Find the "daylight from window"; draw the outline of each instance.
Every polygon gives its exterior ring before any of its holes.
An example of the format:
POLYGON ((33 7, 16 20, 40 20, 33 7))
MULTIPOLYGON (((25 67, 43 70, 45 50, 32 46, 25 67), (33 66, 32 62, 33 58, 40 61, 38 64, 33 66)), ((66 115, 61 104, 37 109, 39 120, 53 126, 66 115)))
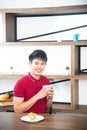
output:
POLYGON ((78 14, 76 15, 69 15, 53 16, 44 16, 32 17, 34 16, 30 17, 17 17, 17 28, 16 26, 17 30, 17 40, 28 41, 57 41, 61 39, 62 40, 73 40, 73 35, 75 34, 79 34, 79 40, 87 40, 87 14, 78 14))

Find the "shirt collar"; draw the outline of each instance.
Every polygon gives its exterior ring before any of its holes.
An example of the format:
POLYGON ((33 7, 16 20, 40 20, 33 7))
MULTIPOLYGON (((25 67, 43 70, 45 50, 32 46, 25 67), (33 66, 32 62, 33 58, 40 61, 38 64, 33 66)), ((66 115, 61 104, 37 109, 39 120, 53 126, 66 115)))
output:
POLYGON ((39 80, 41 79, 38 80, 33 77, 30 73, 29 71, 28 76, 33 82, 41 81, 39 80))

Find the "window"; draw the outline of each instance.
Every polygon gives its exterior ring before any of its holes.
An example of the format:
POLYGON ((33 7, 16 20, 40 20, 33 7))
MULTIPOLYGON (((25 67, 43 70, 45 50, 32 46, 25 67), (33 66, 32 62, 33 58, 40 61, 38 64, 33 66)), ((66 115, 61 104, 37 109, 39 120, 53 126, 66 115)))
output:
POLYGON ((79 74, 87 74, 87 60, 86 62, 87 56, 87 45, 81 45, 83 46, 79 46, 79 52, 78 56, 79 56, 78 60, 79 64, 77 65, 79 65, 78 70, 79 74))
POLYGON ((16 19, 16 33, 17 35, 16 40, 19 41, 56 41, 60 38, 65 41, 68 40, 73 40, 73 36, 75 33, 79 33, 80 35, 79 40, 87 40, 87 35, 86 37, 87 31, 87 14, 74 14, 70 15, 69 14, 65 15, 58 15, 44 16, 46 15, 40 16, 17 16, 16 19))

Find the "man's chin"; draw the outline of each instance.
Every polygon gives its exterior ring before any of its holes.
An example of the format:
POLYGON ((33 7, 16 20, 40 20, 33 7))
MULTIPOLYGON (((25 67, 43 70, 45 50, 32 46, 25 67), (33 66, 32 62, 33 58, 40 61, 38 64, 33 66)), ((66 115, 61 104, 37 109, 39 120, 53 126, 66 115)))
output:
POLYGON ((38 76, 42 74, 41 72, 37 72, 36 75, 38 76))

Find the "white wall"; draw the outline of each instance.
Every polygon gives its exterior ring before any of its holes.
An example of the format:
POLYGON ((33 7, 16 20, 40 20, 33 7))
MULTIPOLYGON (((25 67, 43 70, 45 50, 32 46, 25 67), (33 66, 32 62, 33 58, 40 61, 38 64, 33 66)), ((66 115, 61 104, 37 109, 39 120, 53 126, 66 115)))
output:
POLYGON ((19 46, 0 46, 0 72, 3 73, 9 73, 9 67, 12 66, 14 67, 14 73, 25 73, 29 71, 30 70, 28 64, 28 57, 31 52, 36 49, 42 49, 47 53, 48 59, 47 65, 45 70, 44 74, 65 74, 65 67, 68 66, 70 67, 71 66, 70 62, 70 58, 71 54, 70 47, 68 46, 62 46, 62 48, 59 46, 24 46, 26 47, 22 46, 23 47, 19 46), (61 53, 64 52, 66 53, 61 53), (3 60, 2 58, 3 55, 3 60))
POLYGON ((63 6, 72 5, 76 5, 87 4, 87 0, 31 0, 33 1, 29 0, 0 0, 0 8, 21 8, 22 7, 26 8, 37 7, 44 7, 59 6, 63 6))
POLYGON ((3 41, 3 34, 2 29, 3 31, 2 26, 2 15, 0 13, 0 42, 3 41))

